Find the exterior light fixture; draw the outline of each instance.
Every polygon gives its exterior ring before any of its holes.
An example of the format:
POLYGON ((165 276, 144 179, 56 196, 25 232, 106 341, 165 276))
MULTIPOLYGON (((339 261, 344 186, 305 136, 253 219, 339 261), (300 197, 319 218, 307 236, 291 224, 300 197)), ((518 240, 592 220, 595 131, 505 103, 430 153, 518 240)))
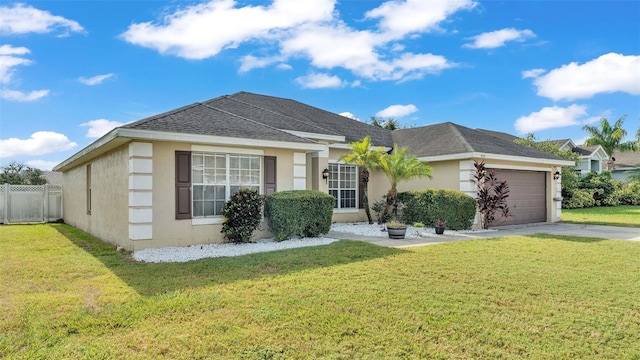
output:
POLYGON ((556 171, 553 176, 554 181, 555 180, 558 180, 560 177, 560 172, 558 171, 556 171))
POLYGON ((326 184, 327 180, 330 174, 330 172, 326 167, 322 172, 322 179, 324 179, 326 184))

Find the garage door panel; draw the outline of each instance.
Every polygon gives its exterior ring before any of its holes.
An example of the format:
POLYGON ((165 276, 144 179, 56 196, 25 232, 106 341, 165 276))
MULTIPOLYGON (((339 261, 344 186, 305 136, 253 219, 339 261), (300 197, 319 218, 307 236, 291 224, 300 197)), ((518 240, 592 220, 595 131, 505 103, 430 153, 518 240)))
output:
POLYGON ((507 181, 510 191, 507 203, 513 216, 502 222, 496 223, 496 225, 508 225, 541 222, 546 221, 546 177, 545 172, 506 170, 496 170, 498 179, 507 181))

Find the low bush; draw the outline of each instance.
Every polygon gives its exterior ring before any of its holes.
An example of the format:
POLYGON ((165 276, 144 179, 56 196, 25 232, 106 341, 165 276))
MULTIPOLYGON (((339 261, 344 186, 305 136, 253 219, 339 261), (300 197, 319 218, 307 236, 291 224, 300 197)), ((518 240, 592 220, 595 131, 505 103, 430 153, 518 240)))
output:
POLYGON ((261 214, 265 199, 263 195, 258 194, 257 190, 247 189, 241 189, 233 194, 225 204, 222 210, 224 217, 223 225, 221 231, 229 242, 240 243, 249 242, 253 233, 261 221, 261 214))
POLYGON ((265 215, 276 240, 281 241, 295 236, 306 237, 315 237, 326 233, 330 230, 335 199, 333 196, 319 191, 311 190, 294 190, 273 193, 266 198, 265 215))
POLYGON ((562 207, 568 209, 573 209, 591 207, 595 206, 594 193, 597 190, 576 189, 570 197, 564 198, 562 203, 562 207))
POLYGON ((624 205, 640 205, 640 181, 631 181, 621 188, 616 190, 615 193, 619 200, 619 204, 624 205))
POLYGON ((420 222, 433 227, 438 220, 446 221, 448 228, 454 230, 467 229, 471 228, 476 213, 475 200, 470 196, 456 190, 434 189, 426 189, 419 191, 410 191, 399 194, 399 199, 403 205, 402 218, 404 223, 411 223, 420 222))
POLYGON ((386 195, 383 195, 379 200, 375 201, 371 208, 374 212, 376 216, 377 222, 379 224, 386 223, 391 220, 392 216, 392 212, 386 212, 386 195))

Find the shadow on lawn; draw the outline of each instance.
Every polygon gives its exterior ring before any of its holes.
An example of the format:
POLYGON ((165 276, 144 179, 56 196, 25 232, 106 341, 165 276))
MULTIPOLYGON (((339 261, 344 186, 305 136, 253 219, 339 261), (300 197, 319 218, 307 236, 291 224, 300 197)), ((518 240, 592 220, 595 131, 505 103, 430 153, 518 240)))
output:
POLYGON ((608 239, 592 237, 581 237, 571 236, 557 235, 542 233, 539 233, 531 235, 525 235, 528 237, 543 239, 549 239, 566 241, 582 243, 591 243, 600 242, 608 239))
POLYGON ((102 263, 141 295, 146 296, 199 287, 248 280, 280 276, 303 270, 333 266, 390 256, 405 252, 404 250, 384 247, 358 241, 343 240, 327 245, 252 254, 235 257, 213 258, 181 263, 141 263, 134 261, 129 253, 118 253, 115 247, 70 226, 61 224, 51 224, 55 229, 71 242, 102 263))

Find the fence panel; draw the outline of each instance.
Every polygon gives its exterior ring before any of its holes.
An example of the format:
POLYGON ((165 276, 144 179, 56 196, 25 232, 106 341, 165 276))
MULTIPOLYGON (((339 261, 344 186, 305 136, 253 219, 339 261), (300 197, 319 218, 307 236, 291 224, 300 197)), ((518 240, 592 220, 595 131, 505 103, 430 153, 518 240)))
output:
POLYGON ((7 223, 38 222, 54 221, 62 219, 62 186, 36 185, 13 185, 5 184, 0 186, 0 223, 7 223))

